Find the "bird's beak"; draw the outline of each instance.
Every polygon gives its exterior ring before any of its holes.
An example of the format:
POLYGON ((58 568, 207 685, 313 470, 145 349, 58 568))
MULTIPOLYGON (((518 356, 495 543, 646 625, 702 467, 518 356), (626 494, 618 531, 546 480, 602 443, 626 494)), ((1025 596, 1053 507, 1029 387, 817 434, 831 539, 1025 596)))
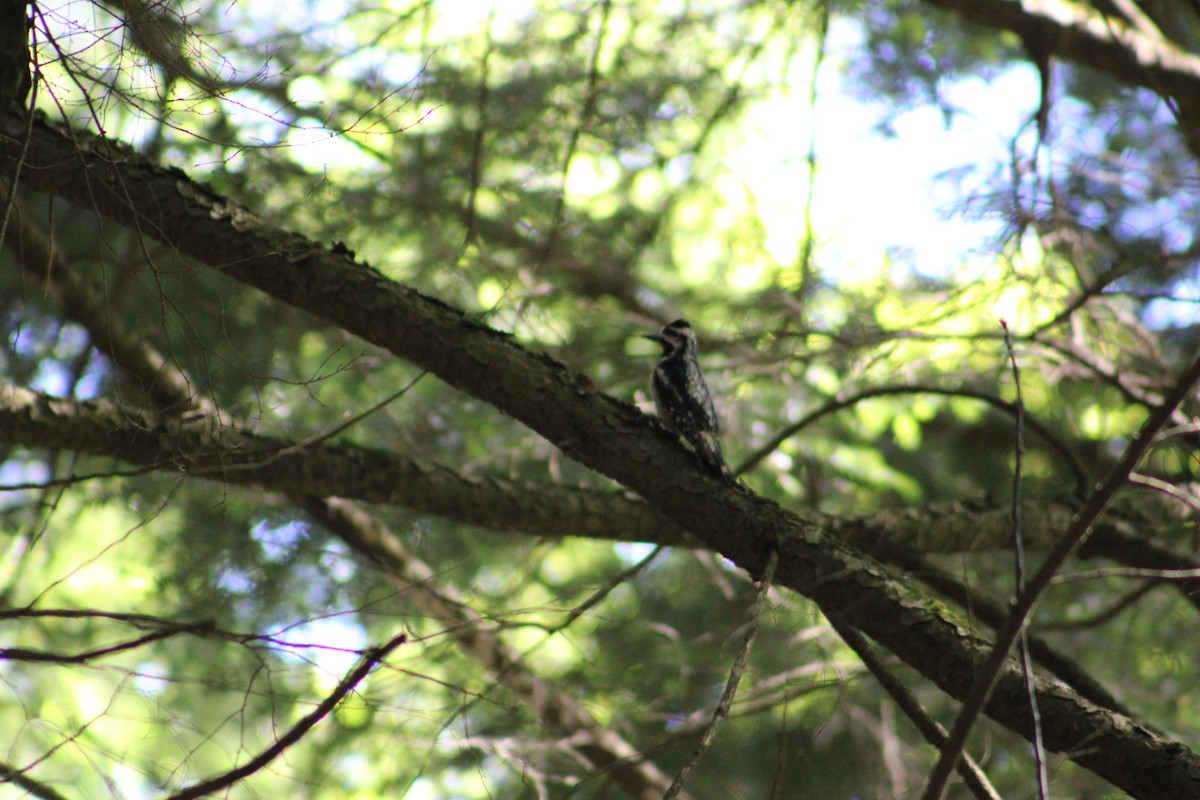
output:
POLYGON ((661 334, 655 333, 650 334, 645 334, 641 335, 641 338, 645 338, 656 342, 661 345, 663 341, 661 334))

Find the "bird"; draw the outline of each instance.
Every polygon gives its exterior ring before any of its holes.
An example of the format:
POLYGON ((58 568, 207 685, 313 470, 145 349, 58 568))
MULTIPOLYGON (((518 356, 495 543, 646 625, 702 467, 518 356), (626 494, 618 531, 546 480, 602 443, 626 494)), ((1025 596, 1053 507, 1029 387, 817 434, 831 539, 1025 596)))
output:
POLYGON ((652 372, 651 389, 657 415, 667 428, 680 437, 696 455, 704 467, 729 483, 734 483, 733 475, 724 458, 720 441, 720 428, 711 395, 699 365, 696 335, 686 319, 677 319, 664 327, 660 332, 642 335, 660 345, 662 353, 652 372))

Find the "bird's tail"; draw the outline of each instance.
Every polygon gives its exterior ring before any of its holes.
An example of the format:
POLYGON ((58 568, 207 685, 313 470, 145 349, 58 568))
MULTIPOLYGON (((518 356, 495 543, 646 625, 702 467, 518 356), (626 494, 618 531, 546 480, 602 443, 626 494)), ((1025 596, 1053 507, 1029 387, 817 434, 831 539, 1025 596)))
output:
POLYGON ((710 432, 705 432, 698 437, 694 445, 697 456, 706 468, 723 478, 726 482, 732 484, 736 482, 735 477, 725 460, 719 439, 716 435, 710 432))

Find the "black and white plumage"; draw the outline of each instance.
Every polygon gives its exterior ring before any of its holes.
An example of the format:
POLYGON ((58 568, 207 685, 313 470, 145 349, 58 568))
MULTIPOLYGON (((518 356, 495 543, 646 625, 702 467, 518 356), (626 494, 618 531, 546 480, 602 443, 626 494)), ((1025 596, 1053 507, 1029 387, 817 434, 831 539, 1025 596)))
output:
POLYGON ((643 335, 661 345, 662 354, 653 371, 651 388, 658 416, 669 429, 684 439, 705 466, 728 481, 732 481, 733 476, 724 459, 720 442, 719 424, 709 390, 699 366, 696 337, 687 320, 679 319, 667 325, 659 333, 643 335))

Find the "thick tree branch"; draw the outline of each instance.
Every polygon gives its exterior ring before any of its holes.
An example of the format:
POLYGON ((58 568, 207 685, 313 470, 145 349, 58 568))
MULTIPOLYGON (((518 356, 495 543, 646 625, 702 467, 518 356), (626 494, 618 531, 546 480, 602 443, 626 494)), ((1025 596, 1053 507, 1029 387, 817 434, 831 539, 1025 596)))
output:
POLYGON ((594 769, 608 772, 627 794, 640 800, 656 800, 662 796, 671 781, 655 764, 625 741, 617 731, 599 724, 583 703, 523 666, 520 657, 505 644, 485 618, 471 608, 451 586, 437 587, 437 573, 410 551, 378 518, 345 501, 332 498, 307 502, 308 510, 323 520, 335 534, 385 568, 385 573, 422 614, 443 622, 459 649, 482 664, 497 680, 532 710, 539 720, 565 735, 571 747, 588 760, 594 769))
POLYGON ((1119 17, 1102 15, 1095 7, 1068 0, 924 0, 929 4, 952 12, 972 22, 1017 33, 1023 40, 1043 43, 1049 54, 1107 74, 1128 85, 1144 87, 1175 103, 1182 135, 1192 153, 1200 159, 1200 57, 1186 51, 1165 37, 1132 27, 1119 17))
MULTIPOLYGON (((377 518, 344 499, 322 498, 322 493, 349 495, 362 485, 398 489, 405 505, 424 504, 437 497, 440 511, 429 506, 424 510, 452 517, 462 512, 492 516, 492 523, 476 522, 491 527, 506 517, 511 525, 522 519, 539 527, 552 520, 546 534, 560 537, 573 517, 586 529, 612 519, 611 531, 640 530, 639 516, 680 537, 683 532, 648 506, 608 492, 588 492, 522 485, 507 480, 467 479, 449 468, 400 459, 407 467, 398 473, 376 472, 380 464, 368 465, 368 472, 334 470, 347 480, 340 493, 332 481, 299 487, 295 472, 275 487, 358 553, 382 568, 393 581, 405 581, 406 593, 426 615, 446 621, 446 630, 462 651, 488 668, 502 667, 495 677, 545 721, 571 736, 581 757, 604 770, 634 798, 660 798, 668 783, 665 775, 614 732, 599 723, 583 705, 518 662, 497 636, 479 630, 486 622, 446 590, 438 590, 435 572, 411 554, 377 518)), ((215 464, 230 465, 256 448, 243 440, 243 432, 209 400, 192 392, 193 381, 177 366, 106 313, 40 230, 14 213, 5 236, 25 270, 57 294, 67 314, 85 326, 98 346, 122 369, 150 389, 150 395, 165 409, 194 409, 220 425, 198 449, 185 448, 193 456, 201 450, 217 455, 215 464), (240 439, 231 448, 230 436, 240 439)), ((329 458, 302 445, 280 442, 274 453, 286 461, 295 455, 311 459, 311 465, 330 464, 329 458)), ((114 430, 106 425, 96 433, 116 445, 141 433, 128 426, 113 439, 114 430)), ((185 429, 169 414, 155 427, 185 429)), ((178 465, 178 442, 161 458, 178 465)), ((272 471, 273 456, 247 466, 272 471)), ((299 470, 311 478, 320 467, 299 470)))
MULTIPOLYGON (((76 449, 81 442, 104 443, 89 453, 176 472, 183 468, 196 475, 239 485, 295 492, 296 503, 316 515, 326 501, 309 500, 297 489, 322 487, 339 497, 394 504, 488 528, 555 537, 571 532, 597 539, 651 541, 666 545, 703 546, 638 498, 602 491, 513 482, 497 478, 467 479, 445 466, 419 463, 384 452, 317 444, 306 446, 244 433, 232 427, 202 438, 169 416, 111 408, 102 402, 84 403, 57 399, 13 387, 0 387, 0 441, 76 449), (126 447, 136 445, 147 429, 157 431, 154 442, 162 449, 148 462, 126 447), (58 414, 38 413, 37 406, 58 409, 58 414), (70 427, 56 430, 61 419, 70 427)), ((955 502, 941 506, 881 512, 861 518, 810 517, 886 562, 897 566, 974 613, 978 619, 997 629, 1004 623, 1007 609, 968 589, 951 576, 920 561, 919 553, 994 550, 1003 546, 1008 512, 1002 509, 977 509, 955 502)), ((1145 532, 1133 533, 1128 521, 1113 519, 1102 524, 1088 547, 1120 563, 1152 568, 1179 570, 1196 568, 1192 561, 1154 545, 1145 532)), ((1099 706, 1128 713, 1107 691, 1075 664, 1033 636, 1034 655, 1053 675, 1099 706)), ((1070 522, 1072 506, 1035 500, 1022 511, 1030 523, 1026 539, 1042 548, 1070 522)), ((358 552, 391 572, 410 560, 396 546, 366 533, 345 534, 345 523, 331 524, 326 513, 317 517, 341 536, 358 552)), ((1185 596, 1200 580, 1175 583, 1185 596)))
MULTIPOLYGON (((84 402, 63 399, 0 383, 0 441, 31 447, 69 450, 115 459, 130 465, 296 495, 331 496, 399 506, 486 529, 557 538, 574 535, 614 541, 639 541, 671 546, 707 547, 649 504, 627 493, 506 479, 497 476, 467 477, 448 465, 382 450, 320 440, 294 441, 248 431, 232 423, 216 428, 145 410, 101 400, 84 402)), ((1008 510, 957 503, 884 511, 858 517, 835 517, 804 511, 796 513, 800 522, 819 527, 883 560, 910 568, 901 557, 914 554, 986 552, 1007 547, 1008 510)), ((1170 504, 1147 495, 1131 520, 1124 511, 1100 526, 1087 551, 1129 566, 1183 570, 1197 566, 1179 553, 1164 561, 1164 548, 1151 542, 1161 526, 1187 524, 1184 519, 1168 516, 1170 504)), ((1035 548, 1049 547, 1077 510, 1071 503, 1038 498, 1023 506, 1026 545, 1035 548)))
MULTIPOLYGON (((36 446, 52 442, 73 450, 80 442, 104 442, 90 454, 162 468, 177 474, 181 468, 229 483, 286 492, 300 484, 309 488, 320 486, 341 497, 394 504, 480 526, 544 536, 562 536, 565 530, 598 539, 651 541, 669 545, 695 546, 699 544, 651 507, 632 497, 606 492, 511 482, 495 478, 468 480, 441 464, 412 469, 410 461, 388 453, 314 445, 307 447, 223 429, 219 435, 198 440, 168 415, 158 416, 125 408, 92 414, 107 404, 59 400, 12 387, 0 387, 0 441, 36 446), (137 442, 147 428, 157 431, 156 442, 162 449, 151 462, 140 462, 125 446, 137 442), (261 446, 281 455, 277 461, 254 454, 261 446), (37 413, 38 406, 58 408, 57 416, 37 413), (66 431, 53 430, 59 418, 69 421, 66 431), (253 464, 240 469, 237 465, 248 459, 253 464)), ((1003 538, 1006 511, 972 509, 959 503, 898 513, 887 510, 865 518, 825 520, 830 529, 887 562, 896 565, 974 613, 978 619, 998 629, 1004 622, 1008 610, 977 593, 973 594, 951 576, 919 560, 921 551, 941 552, 953 540, 963 552, 1001 547, 1003 541, 988 534, 994 526, 1003 538)), ((1125 533, 1129 523, 1115 519, 1102 525, 1094 537, 1097 547, 1117 562, 1152 568, 1180 570, 1196 566, 1179 553, 1166 560, 1168 550, 1150 543, 1146 534, 1125 533)), ((1074 663, 1034 636, 1034 655, 1052 674, 1098 705, 1128 713, 1108 692, 1074 663)), ((317 517, 341 536, 360 554, 392 572, 410 559, 396 545, 362 532, 347 536, 345 523, 332 524, 325 513, 317 517)), ((1023 512, 1044 531, 1036 538, 1041 547, 1049 543, 1049 534, 1068 525, 1073 508, 1041 501, 1030 504, 1023 512)), ((315 514, 327 503, 296 492, 296 503, 315 514)), ((1185 596, 1200 580, 1176 583, 1185 596)))
POLYGON ((66 796, 60 793, 51 787, 27 776, 23 770, 10 765, 6 762, 0 762, 0 782, 10 782, 21 788, 30 795, 45 800, 67 800, 66 796))
MULTIPOLYGON (((955 697, 966 695, 977 660, 988 650, 966 625, 892 576, 881 564, 769 501, 725 487, 720 480, 703 475, 680 445, 634 407, 604 395, 583 377, 436 300, 391 282, 374 270, 295 235, 269 228, 249 213, 191 181, 181 172, 148 164, 101 141, 35 124, 21 167, 22 178, 30 187, 71 200, 172 246, 284 302, 305 309, 433 373, 451 385, 488 402, 545 436, 570 456, 634 489, 660 510, 755 576, 761 574, 772 545, 780 549, 778 583, 804 594, 876 640, 955 697)), ((1038 679, 1036 687, 1047 747, 1070 757, 1137 798, 1165 798, 1200 795, 1200 757, 1124 717, 1089 704, 1071 691, 1038 679)), ((1029 727, 1020 673, 1010 661, 1002 670, 986 713, 1023 736, 1029 727)), ((14 175, 21 155, 19 119, 0 118, 0 174, 14 175)))
POLYGON ((510 480, 494 476, 468 477, 447 466, 427 460, 400 456, 388 451, 313 441, 295 442, 255 434, 234 425, 213 429, 163 414, 104 401, 75 402, 52 397, 7 384, 0 384, 0 441, 27 446, 78 451, 111 458, 142 467, 297 495, 348 497, 369 502, 394 504, 484 528, 559 538, 574 535, 622 541, 650 541, 667 545, 686 545, 695 541, 651 506, 617 493, 510 480))

